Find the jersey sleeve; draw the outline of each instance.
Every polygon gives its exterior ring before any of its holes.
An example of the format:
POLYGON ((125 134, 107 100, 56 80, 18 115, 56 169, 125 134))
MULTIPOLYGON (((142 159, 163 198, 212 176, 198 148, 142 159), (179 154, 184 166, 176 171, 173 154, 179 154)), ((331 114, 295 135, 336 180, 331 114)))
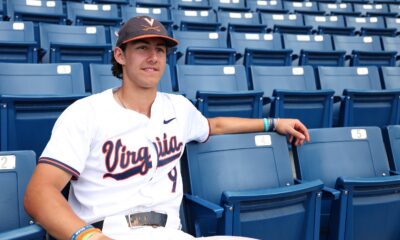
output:
POLYGON ((94 123, 93 115, 89 105, 79 100, 67 108, 60 116, 54 125, 50 139, 45 148, 39 160, 39 163, 46 163, 57 167, 71 174, 74 179, 78 178, 85 165, 85 162, 90 151, 91 137, 91 132, 90 128, 94 123))
POLYGON ((208 139, 210 132, 209 122, 208 122, 207 118, 202 115, 189 100, 182 96, 177 96, 178 103, 176 107, 179 115, 185 120, 182 123, 184 134, 184 138, 186 143, 192 141, 204 142, 208 139))

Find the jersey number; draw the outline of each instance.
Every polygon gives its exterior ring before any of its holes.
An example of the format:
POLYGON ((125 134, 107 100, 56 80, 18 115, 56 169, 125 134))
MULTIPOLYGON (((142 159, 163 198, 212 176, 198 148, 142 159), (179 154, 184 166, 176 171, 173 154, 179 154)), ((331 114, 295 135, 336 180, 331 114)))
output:
POLYGON ((175 166, 168 174, 169 179, 171 180, 173 184, 172 185, 172 190, 171 190, 174 194, 176 190, 177 175, 177 171, 175 166))

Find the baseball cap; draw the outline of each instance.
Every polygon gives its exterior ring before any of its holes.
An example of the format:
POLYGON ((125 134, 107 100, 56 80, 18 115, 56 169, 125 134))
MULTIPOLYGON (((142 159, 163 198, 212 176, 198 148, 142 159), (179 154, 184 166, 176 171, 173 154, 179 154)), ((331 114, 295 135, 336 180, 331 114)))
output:
POLYGON ((147 38, 151 38, 155 37, 164 39, 166 43, 167 47, 172 47, 178 44, 177 40, 169 36, 164 26, 157 20, 148 16, 138 16, 129 19, 120 29, 118 33, 118 38, 115 46, 119 46, 128 42, 147 38))

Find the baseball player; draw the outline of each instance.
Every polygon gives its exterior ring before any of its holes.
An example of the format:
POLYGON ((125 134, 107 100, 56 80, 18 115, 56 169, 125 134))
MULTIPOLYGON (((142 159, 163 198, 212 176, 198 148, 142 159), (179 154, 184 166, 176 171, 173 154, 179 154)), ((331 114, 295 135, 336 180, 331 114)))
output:
POLYGON ((191 141, 205 142, 210 135, 217 134, 275 130, 280 133, 290 135, 290 142, 296 137, 296 144, 300 144, 309 139, 307 130, 298 120, 288 119, 277 119, 206 118, 186 99, 182 96, 157 92, 157 87, 166 66, 166 57, 168 49, 178 44, 177 40, 170 37, 160 22, 149 17, 143 16, 133 18, 126 22, 120 30, 113 57, 113 75, 122 78, 122 86, 99 93, 80 100, 68 107, 55 124, 51 138, 41 156, 37 167, 25 194, 25 207, 29 214, 53 236, 60 239, 189 239, 193 237, 181 231, 179 212, 183 191, 179 160, 183 153, 185 144, 191 141), (59 192, 71 181, 68 202, 59 192))

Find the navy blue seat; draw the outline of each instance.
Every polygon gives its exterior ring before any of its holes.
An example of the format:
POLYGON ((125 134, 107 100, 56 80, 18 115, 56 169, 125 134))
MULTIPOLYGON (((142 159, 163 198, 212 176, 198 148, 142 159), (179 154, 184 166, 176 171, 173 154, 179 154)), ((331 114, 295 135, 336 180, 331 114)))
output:
POLYGON ((40 24, 41 47, 43 51, 43 56, 42 61, 46 63, 62 63, 79 62, 83 64, 85 76, 85 88, 87 92, 91 92, 89 68, 89 64, 92 63, 109 64, 111 60, 111 45, 106 43, 105 30, 103 26, 62 26, 50 24, 40 24))
POLYGON ((150 8, 157 7, 161 7, 170 8, 171 6, 171 1, 169 0, 131 0, 131 5, 141 7, 150 8))
POLYGON ((383 134, 386 148, 389 160, 389 165, 391 169, 396 175, 400 175, 400 125, 390 125, 383 129, 383 134))
POLYGON ((343 126, 378 126, 382 127, 387 125, 391 125, 399 123, 400 106, 399 104, 400 90, 382 90, 382 88, 377 67, 372 66, 368 67, 318 67, 319 81, 321 89, 333 89, 336 96, 341 97, 341 107, 339 117, 339 124, 343 126))
POLYGON ((226 11, 236 11, 247 12, 250 10, 244 5, 246 5, 246 1, 244 0, 209 0, 210 2, 210 4, 214 10, 219 11, 221 10, 226 11))
POLYGON ((311 34, 312 26, 306 26, 304 25, 303 18, 301 14, 284 14, 264 13, 260 13, 261 19, 261 23, 267 25, 267 30, 281 33, 304 34, 311 34))
POLYGON ((280 0, 265 0, 253 1, 249 0, 251 1, 247 1, 247 7, 253 12, 267 12, 274 13, 288 13, 286 12, 288 11, 283 9, 282 1, 280 0))
POLYGON ((289 49, 293 50, 292 57, 293 60, 298 60, 298 65, 300 66, 304 65, 319 66, 345 66, 345 51, 339 51, 333 50, 332 38, 328 35, 305 35, 283 34, 283 41, 285 49, 289 49))
POLYGON ((294 148, 294 155, 297 177, 304 181, 319 179, 324 182, 324 188, 322 202, 321 231, 321 239, 396 239, 400 234, 398 223, 400 219, 400 194, 398 190, 400 186, 400 176, 391 176, 387 157, 380 129, 376 127, 363 127, 361 128, 335 128, 313 129, 309 130, 311 142, 294 148))
POLYGON ((92 0, 93 3, 108 4, 117 4, 121 6, 123 6, 127 5, 131 3, 131 0, 92 0))
POLYGON ((346 35, 354 35, 354 32, 355 28, 353 27, 346 27, 345 24, 344 17, 340 15, 335 16, 309 15, 304 15, 304 17, 305 25, 314 27, 313 28, 313 32, 316 33, 323 34, 346 35))
POLYGON ((91 26, 96 25, 111 26, 115 26, 117 27, 121 25, 122 20, 119 14, 118 6, 115 4, 90 4, 74 2, 67 2, 67 12, 68 20, 74 25, 80 25, 91 26))
POLYGON ((184 31, 209 31, 207 32, 219 31, 220 25, 217 20, 217 14, 212 10, 172 10, 171 12, 174 23, 174 29, 184 31))
POLYGON ((399 35, 400 31, 400 22, 399 18, 390 17, 386 17, 385 19, 386 25, 386 27, 392 29, 396 29, 396 35, 399 35))
POLYGON ((249 91, 244 67, 240 65, 177 65, 177 76, 179 92, 183 94, 194 103, 197 107, 206 117, 225 116, 234 116, 241 117, 258 118, 262 117, 262 97, 263 93, 258 91, 249 91))
POLYGON ((55 0, 51 1, 39 0, 32 1, 22 0, 7 0, 7 13, 12 21, 31 21, 37 23, 44 22, 48 23, 61 24, 65 25, 67 22, 67 17, 65 12, 63 8, 63 4, 61 0, 55 0))
POLYGON ((283 1, 283 8, 289 12, 292 13, 311 14, 317 15, 320 14, 324 14, 324 11, 319 11, 318 8, 317 2, 306 1, 302 2, 298 1, 283 1))
MULTIPOLYGON (((115 88, 121 86, 122 80, 112 75, 111 69, 112 65, 108 64, 90 64, 90 70, 92 90, 92 94, 98 93, 111 88, 115 88)), ((171 78, 170 69, 168 65, 166 65, 165 71, 163 76, 160 81, 158 87, 158 91, 164 92, 171 93, 173 92, 171 78)))
POLYGON ((317 90, 313 69, 309 66, 299 67, 279 67, 251 66, 251 73, 254 90, 263 91, 265 102, 271 102, 271 110, 268 116, 282 118, 298 118, 309 128, 332 127, 332 116, 333 98, 334 92, 331 90, 317 90))
POLYGON ((398 67, 381 67, 382 79, 382 87, 385 89, 400 89, 400 68, 398 67))
POLYGON ((328 2, 318 1, 318 6, 319 10, 323 11, 327 14, 331 15, 335 15, 356 16, 360 14, 358 13, 353 12, 353 8, 351 3, 341 2, 332 1, 334 2, 328 2))
POLYGON ((382 36, 395 36, 396 30, 397 29, 391 28, 386 28, 384 20, 384 18, 379 16, 369 17, 362 17, 346 16, 345 18, 347 27, 354 27, 355 29, 356 34, 363 36, 369 36, 373 35, 382 36))
POLYGON ((212 65, 214 64, 223 65, 231 65, 235 64, 236 56, 236 51, 233 49, 227 47, 227 32, 215 32, 193 31, 175 31, 173 36, 179 40, 179 44, 177 47, 177 63, 180 64, 212 65))
POLYGON ((169 9, 164 7, 160 8, 161 7, 152 7, 154 8, 146 7, 139 7, 125 6, 121 6, 121 14, 123 22, 125 22, 129 20, 129 19, 133 17, 145 15, 156 19, 161 22, 169 33, 172 33, 172 27, 173 23, 171 19, 171 15, 169 9))
MULTIPOLYGON (((230 43, 231 47, 235 49, 238 54, 239 62, 242 62, 245 66, 248 72, 250 65, 277 66, 289 66, 292 64, 291 57, 292 50, 284 49, 280 34, 276 33, 262 34, 250 33, 239 33, 231 32, 230 35, 230 43)), ((252 87, 250 83, 250 88, 252 87)))
POLYGON ((50 137, 53 126, 59 115, 73 102, 87 95, 85 94, 82 64, 77 63, 71 64, 32 64, 0 63, 0 103, 1 107, 0 116, 0 151, 19 150, 31 149, 35 151, 37 155, 40 155, 50 137))
POLYGON ((186 9, 188 10, 193 9, 201 9, 208 10, 212 8, 208 0, 195 0, 197 1, 191 0, 174 0, 172 4, 174 5, 172 7, 176 9, 186 9))
POLYGON ((286 240, 314 240, 318 239, 321 182, 317 180, 295 185, 292 173, 286 138, 275 133, 253 133, 249 134, 223 135, 212 136, 206 143, 188 143, 186 154, 191 191, 185 197, 191 218, 190 223, 196 237, 215 235, 228 235, 252 237, 257 239, 286 240))
POLYGON ((27 151, 0 152, 0 157, 2 165, 0 171, 0 181, 2 184, 2 188, 0 196, 0 239, 26 240, 29 239, 45 239, 46 232, 39 226, 33 223, 33 219, 25 212, 23 203, 25 191, 31 177, 36 166, 36 157, 34 151, 27 151))
POLYGON ((388 4, 390 12, 394 13, 398 13, 400 9, 400 5, 398 4, 396 4, 392 2, 391 2, 388 4))
POLYGON ((379 3, 373 3, 375 4, 367 3, 355 3, 353 4, 354 10, 354 12, 358 12, 363 16, 391 16, 393 17, 397 15, 397 13, 393 13, 389 12, 389 8, 388 8, 387 4, 379 3))
POLYGON ((333 36, 333 41, 335 50, 346 51, 346 59, 350 59, 350 66, 394 66, 396 62, 396 52, 390 51, 384 51, 383 52, 379 36, 333 36))
POLYGON ((216 14, 218 15, 218 20, 223 28, 227 29, 228 32, 238 32, 253 33, 251 32, 258 33, 262 33, 266 32, 266 25, 260 24, 259 16, 258 13, 246 12, 232 12, 220 11, 216 14))
POLYGON ((32 63, 38 63, 38 54, 39 46, 37 42, 34 38, 34 27, 32 22, 0 22, 0 62, 32 63))

